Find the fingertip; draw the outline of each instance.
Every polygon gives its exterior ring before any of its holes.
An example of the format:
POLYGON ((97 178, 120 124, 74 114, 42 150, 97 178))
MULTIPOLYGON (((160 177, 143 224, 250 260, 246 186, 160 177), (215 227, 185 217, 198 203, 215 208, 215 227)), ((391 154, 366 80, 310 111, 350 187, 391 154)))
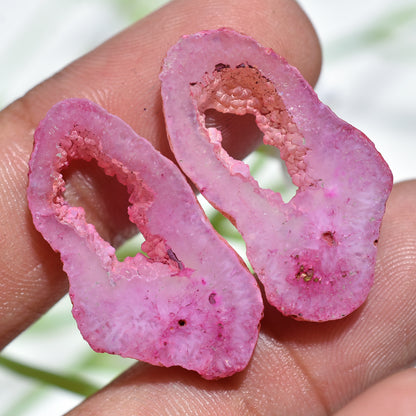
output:
POLYGON ((369 415, 388 416, 392 415, 399 416, 412 416, 416 414, 416 368, 411 368, 400 372, 389 377, 374 385, 358 396, 337 413, 335 416, 365 416, 369 415))
POLYGON ((130 27, 88 54, 73 63, 58 74, 34 89, 25 98, 25 111, 31 113, 30 119, 35 122, 40 120, 49 108, 58 101, 70 97, 84 97, 93 100, 110 112, 119 116, 163 152, 169 152, 165 135, 160 96, 160 85, 158 76, 162 62, 167 51, 183 35, 205 30, 228 27, 253 37, 265 47, 271 48, 287 59, 289 63, 297 68, 311 85, 315 84, 319 76, 322 58, 319 40, 311 22, 297 3, 292 0, 212 0, 208 2, 203 0, 175 0, 130 27))
MULTIPOLYGON (((385 214, 382 221, 378 243, 378 248, 376 269, 375 292, 380 288, 383 293, 401 295, 401 301, 391 306, 402 311, 399 315, 403 315, 403 308, 407 306, 409 313, 412 307, 411 298, 414 286, 411 276, 415 273, 416 255, 416 217, 414 214, 414 207, 416 203, 416 181, 408 181, 395 184, 389 197, 387 202, 385 214)), ((399 312, 396 310, 390 310, 390 315, 399 312)))

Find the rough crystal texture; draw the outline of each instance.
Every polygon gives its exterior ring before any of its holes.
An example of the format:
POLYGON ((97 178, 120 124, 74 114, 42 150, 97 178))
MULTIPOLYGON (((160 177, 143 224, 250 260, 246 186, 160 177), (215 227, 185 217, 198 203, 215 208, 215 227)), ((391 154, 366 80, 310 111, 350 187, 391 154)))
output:
POLYGON ((48 113, 35 132, 35 146, 30 162, 28 201, 35 225, 55 251, 59 251, 70 282, 70 294, 73 305, 73 314, 84 337, 95 351, 113 353, 164 366, 178 365, 198 372, 208 380, 228 376, 246 367, 257 341, 259 324, 263 309, 260 292, 254 279, 231 248, 215 233, 196 201, 194 194, 177 167, 165 158, 121 120, 87 100, 71 99, 57 104, 48 113), (86 222, 84 209, 77 207, 69 206, 63 196, 65 185, 61 171, 75 159, 91 160, 95 159, 107 175, 115 175, 121 184, 126 185, 130 195, 129 217, 139 228, 146 240, 142 247, 150 258, 140 254, 121 263, 116 259, 114 248, 101 238, 92 225, 86 222))
POLYGON ((340 119, 327 107, 321 103, 314 92, 297 70, 272 51, 264 48, 252 39, 228 29, 221 29, 184 36, 168 53, 161 72, 162 94, 167 129, 172 149, 180 166, 212 204, 232 219, 246 242, 248 258, 264 286, 268 300, 284 314, 303 320, 322 321, 341 318, 359 307, 366 298, 373 281, 377 239, 386 201, 392 186, 392 175, 384 160, 364 134, 340 119), (259 128, 264 134, 264 143, 277 147, 298 190, 289 203, 284 203, 279 194, 260 188, 243 162, 232 159, 221 146, 221 133, 214 128, 205 129, 203 113, 208 110, 240 115, 253 114, 259 128))

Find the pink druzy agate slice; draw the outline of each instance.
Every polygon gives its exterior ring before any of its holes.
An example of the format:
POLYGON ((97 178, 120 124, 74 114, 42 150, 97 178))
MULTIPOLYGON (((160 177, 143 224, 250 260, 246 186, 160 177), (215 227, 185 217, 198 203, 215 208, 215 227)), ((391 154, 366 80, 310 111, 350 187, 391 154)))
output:
POLYGON ((216 234, 197 203, 194 194, 177 167, 158 152, 121 120, 89 101, 80 99, 71 99, 54 105, 36 131, 34 149, 30 162, 28 201, 35 225, 55 251, 59 251, 70 283, 70 294, 73 305, 73 314, 83 336, 95 351, 113 353, 163 366, 177 365, 196 371, 208 380, 228 376, 246 367, 256 344, 263 307, 260 293, 255 280, 232 249, 216 234), (126 186, 130 196, 129 217, 138 227, 146 239, 144 248, 149 257, 139 254, 120 263, 115 256, 115 249, 100 237, 93 225, 87 223, 83 208, 69 206, 63 195, 65 185, 61 171, 75 159, 96 160, 106 174, 117 177, 118 181, 126 186))
POLYGON ((314 92, 297 70, 272 51, 264 48, 252 39, 227 28, 184 36, 168 53, 160 76, 165 117, 172 149, 180 166, 208 200, 234 222, 246 242, 248 258, 264 287, 269 302, 285 314, 302 320, 323 321, 341 318, 359 307, 367 296, 373 281, 377 239, 386 201, 392 186, 392 175, 386 163, 365 135, 339 118, 327 107, 321 103, 314 92), (264 143, 277 147, 298 190, 289 203, 284 203, 280 194, 261 188, 251 176, 248 165, 231 157, 222 146, 220 130, 204 127, 206 110, 240 115, 253 114, 258 127, 264 134, 264 143))

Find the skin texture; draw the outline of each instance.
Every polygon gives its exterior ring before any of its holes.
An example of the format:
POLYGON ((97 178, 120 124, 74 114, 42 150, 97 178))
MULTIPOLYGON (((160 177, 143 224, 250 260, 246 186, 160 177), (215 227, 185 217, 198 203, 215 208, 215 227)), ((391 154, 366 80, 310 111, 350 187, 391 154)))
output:
MULTIPOLYGON (((73 411, 70 415, 184 415, 317 415, 332 414, 380 379, 386 380, 352 402, 357 414, 368 414, 368 404, 374 414, 382 414, 388 400, 402 403, 402 408, 395 407, 395 415, 402 415, 415 404, 413 369, 386 379, 416 359, 416 312, 413 306, 416 293, 416 219, 413 211, 416 201, 416 182, 407 182, 395 186, 388 202, 379 240, 375 284, 366 303, 345 320, 319 324, 293 321, 267 306, 260 337, 252 361, 244 372, 219 382, 206 382, 194 373, 176 368, 165 369, 138 364, 110 385, 73 411)), ((27 165, 32 146, 34 128, 52 105, 64 97, 87 97, 119 116, 166 154, 168 150, 163 124, 158 78, 159 69, 165 52, 182 34, 225 26, 232 27, 271 47, 297 67, 312 85, 317 81, 320 65, 319 45, 310 24, 296 4, 290 0, 223 1, 178 0, 133 26, 55 76, 0 113, 0 219, 0 242, 2 254, 0 261, 0 338, 4 346, 51 306, 67 289, 67 281, 58 258, 34 228, 26 205, 27 165)), ((108 179, 93 168, 82 166, 72 174, 74 194, 82 201, 87 189, 95 190, 100 197, 90 213, 91 222, 101 221, 101 232, 110 241, 117 243, 117 237, 129 228, 123 221, 115 228, 102 211, 113 212, 106 184, 108 179)), ((247 141, 241 141, 238 151, 248 150, 247 141)))

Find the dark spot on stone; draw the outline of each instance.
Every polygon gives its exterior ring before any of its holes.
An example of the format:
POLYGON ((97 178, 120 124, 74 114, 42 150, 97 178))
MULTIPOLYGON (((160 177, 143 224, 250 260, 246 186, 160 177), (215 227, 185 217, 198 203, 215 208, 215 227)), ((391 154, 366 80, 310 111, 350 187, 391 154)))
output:
POLYGON ((184 269, 184 266, 182 262, 178 259, 176 255, 173 251, 173 250, 169 248, 167 251, 168 256, 169 258, 177 263, 179 269, 182 270, 184 269))
POLYGON ((378 244, 378 239, 374 240, 373 244, 375 245, 373 246, 377 246, 378 244))
POLYGON ((182 319, 181 318, 178 322, 179 326, 185 326, 186 324, 186 320, 182 319))
POLYGON ((226 68, 230 68, 230 65, 224 64, 223 63, 219 63, 215 65, 215 71, 218 72, 219 72, 226 68))
POLYGON ((196 82, 191 82, 190 85, 192 86, 194 86, 198 83, 196 82))
POLYGON ((322 238, 328 245, 332 246, 336 245, 335 236, 334 238, 334 233, 330 231, 325 231, 327 232, 322 233, 322 238))
POLYGON ((236 68, 245 68, 246 67, 245 63, 242 63, 238 65, 237 64, 236 68))
POLYGON ((213 292, 209 295, 209 303, 212 304, 216 304, 216 300, 215 299, 216 294, 217 293, 213 292))

